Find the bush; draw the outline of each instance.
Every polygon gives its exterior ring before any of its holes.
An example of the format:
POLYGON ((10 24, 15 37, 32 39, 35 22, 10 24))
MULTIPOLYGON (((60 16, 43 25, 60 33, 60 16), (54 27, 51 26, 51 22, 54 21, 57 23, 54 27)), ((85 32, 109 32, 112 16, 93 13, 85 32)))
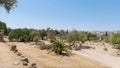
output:
POLYGON ((118 34, 113 34, 111 40, 111 44, 112 44, 114 48, 119 49, 120 49, 120 33, 116 33, 118 34))
POLYGON ((8 37, 10 41, 14 40, 14 39, 18 41, 23 42, 35 41, 35 42, 39 40, 40 37, 39 32, 39 31, 25 28, 23 29, 15 29, 10 32, 8 37))
POLYGON ((35 36, 33 39, 33 41, 37 43, 40 39, 40 37, 39 36, 35 36))
POLYGON ((114 44, 113 48, 118 49, 120 49, 120 44, 114 44))
POLYGON ((29 30, 27 29, 15 29, 10 32, 8 37, 10 41, 14 39, 19 40, 17 41, 25 42, 29 41, 29 30))
POLYGON ((75 46, 75 44, 77 41, 81 41, 80 40, 79 32, 75 30, 70 32, 69 32, 67 36, 67 40, 71 45, 75 46))
POLYGON ((1 21, 0 22, 0 32, 3 32, 6 36, 7 34, 7 30, 6 23, 5 23, 1 21))
POLYGON ((70 46, 68 46, 62 43, 57 40, 54 40, 50 46, 48 46, 48 50, 49 52, 48 53, 54 52, 55 54, 60 55, 70 55, 71 54, 71 50, 70 46))
POLYGON ((41 49, 42 50, 48 49, 48 46, 50 45, 48 45, 43 42, 38 42, 37 45, 37 47, 41 49))
POLYGON ((108 51, 107 47, 104 47, 103 49, 104 51, 108 51))
POLYGON ((43 50, 48 49, 49 45, 40 45, 40 49, 43 50))

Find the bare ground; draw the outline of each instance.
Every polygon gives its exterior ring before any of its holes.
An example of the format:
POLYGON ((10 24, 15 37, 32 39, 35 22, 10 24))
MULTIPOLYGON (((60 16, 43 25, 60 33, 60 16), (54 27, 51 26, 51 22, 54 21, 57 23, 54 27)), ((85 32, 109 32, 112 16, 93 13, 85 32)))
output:
MULTIPOLYGON (((20 52, 29 59, 30 63, 32 62, 36 62, 37 63, 37 67, 40 68, 107 68, 109 67, 105 65, 94 60, 92 60, 88 58, 84 57, 80 55, 73 54, 73 55, 69 57, 63 56, 65 57, 59 56, 57 56, 53 54, 47 54, 47 51, 43 50, 41 50, 33 46, 32 46, 28 43, 22 43, 14 42, 14 45, 15 43, 16 44, 19 52, 20 52)), ((27 66, 23 66, 20 60, 20 57, 18 56, 14 53, 9 50, 9 46, 6 44, 13 44, 13 43, 0 43, 0 68, 28 68, 27 66), (19 61, 20 63, 21 64, 17 65, 12 64, 16 61, 19 61)))
POLYGON ((93 43, 91 44, 87 45, 89 44, 85 44, 83 45, 88 46, 92 47, 91 46, 96 48, 94 49, 83 49, 79 51, 74 51, 74 53, 87 57, 91 59, 97 60, 98 61, 111 67, 112 68, 120 68, 120 57, 113 55, 111 54, 115 51, 117 50, 111 48, 109 44, 105 44, 105 46, 106 46, 108 50, 106 51, 105 52, 103 48, 105 47, 100 43, 93 43))

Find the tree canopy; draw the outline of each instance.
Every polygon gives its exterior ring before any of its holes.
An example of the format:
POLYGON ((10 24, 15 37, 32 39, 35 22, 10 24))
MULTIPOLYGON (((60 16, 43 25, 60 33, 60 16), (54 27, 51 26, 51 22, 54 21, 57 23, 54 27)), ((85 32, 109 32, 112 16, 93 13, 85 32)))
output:
POLYGON ((41 37, 39 31, 34 29, 30 29, 24 28, 22 29, 18 28, 20 29, 15 29, 11 30, 8 36, 8 37, 10 41, 14 40, 22 42, 25 42, 32 41, 36 42, 41 39, 39 38, 41 37))
POLYGON ((99 40, 99 36, 98 38, 97 34, 95 34, 88 32, 87 35, 87 39, 90 41, 99 40))
POLYGON ((16 2, 18 1, 14 0, 0 0, 0 6, 5 8, 8 13, 12 8, 14 8, 16 6, 16 2))
POLYGON ((1 21, 0 22, 0 32, 4 32, 2 33, 7 34, 7 30, 6 23, 5 23, 1 21))
POLYGON ((120 33, 116 33, 112 35, 111 39, 111 43, 115 48, 119 48, 120 50, 120 33))

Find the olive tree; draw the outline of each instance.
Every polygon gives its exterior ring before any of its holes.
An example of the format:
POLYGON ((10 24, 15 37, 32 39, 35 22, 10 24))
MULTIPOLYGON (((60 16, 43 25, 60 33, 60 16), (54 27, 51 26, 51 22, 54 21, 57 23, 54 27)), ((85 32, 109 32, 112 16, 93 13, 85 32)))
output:
POLYGON ((36 45, 39 40, 40 40, 40 36, 35 36, 33 39, 34 42, 36 42, 36 45))
POLYGON ((75 44, 77 41, 81 41, 80 40, 79 32, 75 30, 74 30, 70 32, 69 32, 67 36, 67 39, 71 46, 72 44, 75 48, 75 44))
POLYGON ((30 34, 29 38, 30 36, 30 40, 33 41, 34 37, 38 36, 37 37, 39 36, 40 38, 40 34, 38 30, 32 30, 34 29, 31 30, 29 36, 30 34))
POLYGON ((47 39, 51 39, 50 40, 55 38, 55 35, 54 30, 50 29, 52 30, 48 30, 47 33, 47 39))

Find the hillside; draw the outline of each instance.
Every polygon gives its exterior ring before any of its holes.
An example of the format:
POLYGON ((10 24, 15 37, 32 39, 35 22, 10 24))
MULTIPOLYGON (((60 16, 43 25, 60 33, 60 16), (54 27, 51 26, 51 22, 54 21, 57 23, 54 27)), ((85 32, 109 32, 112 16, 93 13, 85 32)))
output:
POLYGON ((0 68, 28 68, 29 64, 28 66, 23 66, 20 60, 20 57, 16 55, 16 54, 9 50, 9 47, 7 44, 11 44, 16 44, 19 51, 20 52, 27 57, 28 57, 28 58, 30 62, 31 64, 31 62, 35 62, 37 63, 37 67, 40 68, 107 68, 107 66, 98 62, 94 60, 89 59, 85 57, 76 55, 76 54, 71 55, 73 56, 67 57, 57 56, 53 54, 47 54, 47 52, 43 50, 41 50, 33 46, 32 46, 28 43, 17 43, 19 42, 9 43, 9 42, 6 44, 7 43, 0 43, 0 61, 1 59, 0 64, 0 68), (20 63, 21 64, 15 65, 14 64, 15 60, 16 61, 20 63))

